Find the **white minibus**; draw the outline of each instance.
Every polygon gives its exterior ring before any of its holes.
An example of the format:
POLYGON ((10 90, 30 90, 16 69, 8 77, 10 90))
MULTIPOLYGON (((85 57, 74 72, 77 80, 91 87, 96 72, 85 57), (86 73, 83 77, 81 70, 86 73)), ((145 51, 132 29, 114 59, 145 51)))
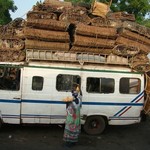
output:
POLYGON ((144 104, 144 74, 132 71, 129 67, 122 66, 108 65, 85 64, 83 65, 79 64, 65 63, 36 62, 24 63, 8 63, 0 63, 0 124, 4 123, 11 124, 64 124, 66 115, 66 103, 62 100, 67 96, 71 96, 72 83, 76 83, 80 84, 82 92, 81 122, 86 133, 91 134, 99 134, 103 132, 107 125, 127 125, 141 122, 141 118, 144 104))

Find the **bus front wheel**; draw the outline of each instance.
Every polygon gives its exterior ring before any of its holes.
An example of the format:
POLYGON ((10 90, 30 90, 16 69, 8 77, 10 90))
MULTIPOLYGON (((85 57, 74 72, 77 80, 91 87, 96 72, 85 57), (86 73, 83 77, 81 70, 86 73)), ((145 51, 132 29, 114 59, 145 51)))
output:
POLYGON ((87 134, 94 135, 101 134, 104 130, 106 126, 106 123, 103 117, 101 116, 91 116, 87 118, 85 123, 84 126, 84 130, 87 134))

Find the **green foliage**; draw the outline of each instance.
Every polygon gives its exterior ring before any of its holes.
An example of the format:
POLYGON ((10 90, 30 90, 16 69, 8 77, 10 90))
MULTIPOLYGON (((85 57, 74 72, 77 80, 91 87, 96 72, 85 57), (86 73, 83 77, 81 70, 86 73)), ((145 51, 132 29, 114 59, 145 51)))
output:
POLYGON ((144 20, 145 16, 149 13, 150 13, 150 0, 137 0, 139 1, 135 0, 115 0, 115 2, 113 1, 112 7, 111 7, 113 11, 122 11, 126 12, 130 14, 134 14, 137 21, 138 22, 142 22, 140 21, 144 20))
POLYGON ((145 26, 150 28, 150 19, 146 19, 144 20, 139 24, 145 25, 145 26))
POLYGON ((17 11, 17 7, 14 5, 14 1, 12 0, 0 0, 0 25, 4 25, 10 22, 11 20, 12 22, 11 14, 10 16, 10 11, 15 12, 16 9, 17 11))
POLYGON ((94 0, 65 0, 65 1, 74 3, 78 3, 81 2, 82 4, 82 2, 86 3, 90 3, 94 0))
MULTIPOLYGON (((112 0, 112 3, 111 8, 112 12, 116 12, 121 11, 126 12, 130 14, 134 14, 137 22, 143 24, 144 24, 145 20, 145 17, 148 16, 149 16, 150 19, 150 0, 112 0)), ((80 2, 90 3, 95 0, 64 0, 66 1, 70 1, 75 3, 80 2)), ((104 2, 106 3, 110 1, 111 0, 96 0, 100 2, 104 2)))

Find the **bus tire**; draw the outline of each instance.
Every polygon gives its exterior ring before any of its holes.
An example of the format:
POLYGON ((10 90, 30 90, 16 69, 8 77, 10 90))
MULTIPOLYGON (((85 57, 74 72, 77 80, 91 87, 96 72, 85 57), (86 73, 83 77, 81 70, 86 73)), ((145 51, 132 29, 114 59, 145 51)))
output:
POLYGON ((88 134, 92 135, 96 135, 101 134, 104 130, 106 126, 106 123, 103 117, 101 116, 91 116, 87 118, 83 128, 84 128, 84 131, 88 134))

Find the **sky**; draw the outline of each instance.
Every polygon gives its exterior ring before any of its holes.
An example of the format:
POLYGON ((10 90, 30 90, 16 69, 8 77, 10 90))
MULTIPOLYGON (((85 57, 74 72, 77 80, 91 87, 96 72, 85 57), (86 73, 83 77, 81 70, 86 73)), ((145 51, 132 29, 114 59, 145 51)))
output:
MULTIPOLYGON (((34 5, 35 5, 37 1, 39 2, 40 0, 18 0, 14 0, 14 2, 18 9, 17 8, 17 12, 16 10, 15 13, 10 12, 11 14, 12 19, 14 19, 20 17, 25 19, 26 17, 27 12, 31 10, 33 6, 34 5)), ((41 0, 41 3, 42 2, 45 0, 41 0)))

